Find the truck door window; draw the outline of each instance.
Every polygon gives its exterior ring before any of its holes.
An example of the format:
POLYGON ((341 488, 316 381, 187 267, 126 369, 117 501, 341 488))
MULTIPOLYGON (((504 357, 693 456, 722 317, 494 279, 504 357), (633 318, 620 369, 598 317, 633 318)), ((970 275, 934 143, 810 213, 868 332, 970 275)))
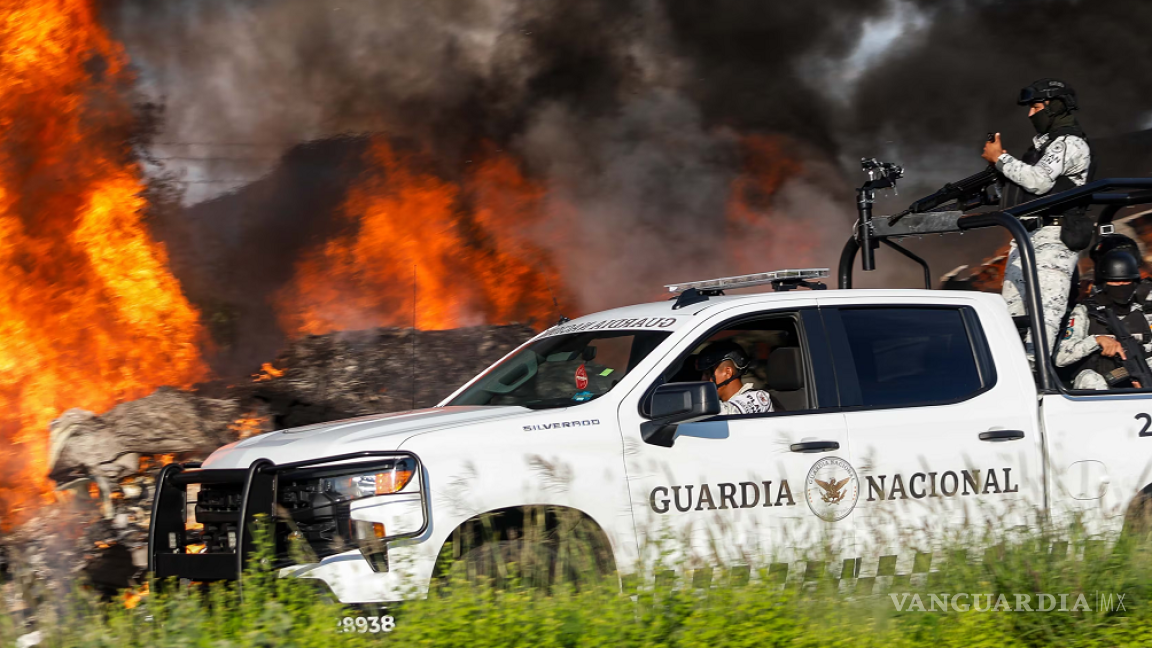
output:
POLYGON ((687 354, 677 359, 664 373, 663 382, 684 382, 701 380, 701 372, 696 369, 695 362, 698 353, 711 343, 721 340, 733 341, 741 347, 751 362, 746 373, 742 378, 743 384, 751 383, 753 389, 769 391, 775 412, 795 412, 813 409, 815 397, 810 388, 808 362, 802 343, 797 318, 787 315, 776 315, 770 318, 744 320, 708 334, 697 340, 687 354))
MULTIPOLYGON (((976 395, 991 385, 995 373, 987 361, 986 344, 976 317, 966 317, 963 308, 925 308, 882 307, 878 308, 842 308, 837 310, 850 353, 862 405, 866 407, 900 407, 943 404, 961 401, 976 395)), ((848 363, 840 362, 839 367, 843 371, 848 363)))

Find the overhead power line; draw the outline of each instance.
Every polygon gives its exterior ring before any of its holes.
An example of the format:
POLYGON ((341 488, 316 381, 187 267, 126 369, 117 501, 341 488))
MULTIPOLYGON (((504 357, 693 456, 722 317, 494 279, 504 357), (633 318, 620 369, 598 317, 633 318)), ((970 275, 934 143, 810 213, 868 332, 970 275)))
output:
POLYGON ((151 142, 148 146, 233 146, 256 147, 277 147, 286 148, 295 144, 284 142, 151 142))
POLYGON ((241 161, 260 160, 279 159, 282 155, 265 155, 261 156, 160 156, 149 156, 148 160, 158 160, 167 161, 171 160, 188 161, 241 161))

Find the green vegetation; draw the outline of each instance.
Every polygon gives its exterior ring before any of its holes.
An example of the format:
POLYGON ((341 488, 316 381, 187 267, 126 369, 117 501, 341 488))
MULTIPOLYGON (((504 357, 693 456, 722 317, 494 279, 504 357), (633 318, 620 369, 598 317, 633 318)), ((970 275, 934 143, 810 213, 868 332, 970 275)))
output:
MULTIPOLYGON (((500 565, 473 557, 456 563, 429 597, 389 610, 396 627, 389 633, 340 632, 342 618, 378 614, 344 608, 304 581, 275 578, 273 573, 252 568, 245 576, 242 598, 233 587, 218 585, 205 590, 170 585, 128 610, 121 601, 99 602, 82 594, 39 612, 44 646, 137 647, 357 646, 388 642, 409 646, 529 646, 533 648, 556 646, 751 646, 876 647, 1149 646, 1152 642, 1152 538, 1127 536, 1107 542, 1074 537, 1056 543, 1050 533, 1033 532, 998 538, 990 550, 971 551, 960 545, 934 554, 931 573, 860 581, 875 592, 852 591, 855 580, 788 578, 770 569, 674 569, 675 577, 665 577, 669 564, 645 570, 661 577, 627 578, 622 592, 614 578, 588 578, 589 570, 555 568, 556 557, 577 554, 551 546, 545 553, 554 563, 550 573, 518 573, 518 565, 540 565, 548 562, 507 552, 507 539, 499 547, 500 565), (1000 593, 1006 596, 998 611, 941 611, 940 595, 979 594, 978 608, 995 607, 1000 593), (1053 612, 1003 611, 1016 606, 1015 594, 1032 594, 1031 608, 1042 607, 1036 593, 1053 594, 1053 612), (1101 594, 1113 596, 1103 610, 1101 594), (575 580, 556 574, 586 574, 575 580), (926 611, 916 609, 916 594, 926 611)), ((0 615, 0 642, 9 647, 22 632, 8 616, 0 615)))

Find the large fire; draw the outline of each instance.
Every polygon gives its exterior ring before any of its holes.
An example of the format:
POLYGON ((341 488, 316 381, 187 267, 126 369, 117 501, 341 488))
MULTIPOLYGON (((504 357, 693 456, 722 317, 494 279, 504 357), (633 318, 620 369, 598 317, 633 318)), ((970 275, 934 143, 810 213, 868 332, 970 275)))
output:
POLYGON ((282 325, 291 334, 315 333, 380 326, 413 326, 427 330, 485 323, 527 322, 539 325, 558 316, 555 299, 563 299, 562 286, 550 258, 526 236, 543 212, 544 191, 521 173, 513 160, 494 151, 472 165, 458 185, 422 169, 418 155, 398 153, 384 136, 375 138, 366 154, 369 169, 349 191, 341 214, 349 222, 347 232, 330 240, 298 262, 295 279, 279 297, 282 325))
MULTIPOLYGON (((0 277, 0 495, 0 524, 11 526, 48 487, 49 421, 72 406, 101 412, 122 401, 143 396, 159 385, 186 386, 208 375, 198 348, 204 337, 198 316, 169 270, 165 249, 151 237, 145 223, 142 175, 132 151, 134 112, 125 97, 132 81, 124 51, 98 23, 92 0, 0 0, 0 277)), ((435 329, 486 323, 524 322, 541 327, 574 310, 550 253, 539 243, 550 203, 544 187, 509 154, 492 147, 472 159, 459 174, 445 174, 424 154, 399 149, 388 136, 378 135, 367 146, 364 171, 349 188, 338 215, 344 229, 297 260, 294 278, 275 298, 282 327, 290 336, 388 325, 435 329)), ((811 236, 789 236, 771 214, 774 194, 800 167, 776 139, 751 135, 742 141, 743 171, 733 185, 725 222, 741 267, 763 269, 766 240, 794 255, 811 247, 811 236)), ((235 423, 240 436, 267 429, 267 417, 252 411, 235 423)), ((271 380, 283 372, 267 364, 256 380, 271 380)))
POLYGON ((48 423, 63 410, 74 406, 101 412, 121 401, 142 396, 159 385, 188 385, 206 373, 197 346, 201 333, 198 316, 167 267, 166 251, 151 238, 143 222, 143 184, 129 144, 133 114, 122 93, 130 82, 124 53, 99 24, 90 0, 20 0, 0 3, 0 259, 0 463, 0 522, 11 526, 38 495, 47 492, 48 423))

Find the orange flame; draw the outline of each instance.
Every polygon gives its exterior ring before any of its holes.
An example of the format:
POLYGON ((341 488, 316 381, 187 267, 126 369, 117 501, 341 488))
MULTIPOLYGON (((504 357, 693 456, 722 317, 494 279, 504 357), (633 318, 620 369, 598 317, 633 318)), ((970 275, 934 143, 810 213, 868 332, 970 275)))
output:
POLYGON ((67 407, 102 411, 123 400, 143 396, 159 384, 188 385, 206 373, 197 345, 202 335, 197 315, 168 269, 165 249, 151 238, 144 225, 141 175, 129 145, 133 114, 120 91, 129 78, 123 51, 98 24, 90 0, 11 1, 0 5, 0 121, 5 133, 0 145, 0 301, 0 487, 0 517, 7 526, 47 488, 48 423, 67 407))
POLYGON ((283 376, 285 372, 285 370, 278 369, 270 363, 266 362, 262 364, 261 372, 252 376, 255 382, 265 382, 283 376))
POLYGON ((146 597, 150 594, 149 588, 149 584, 146 582, 136 588, 128 589, 123 593, 122 597, 124 608, 129 609, 133 609, 146 597))
POLYGON ((273 430, 272 429, 272 424, 269 416, 261 416, 252 411, 234 421, 229 427, 238 439, 244 439, 273 430))
POLYGON ((348 194, 342 213, 354 226, 349 233, 335 237, 298 263, 294 280, 278 297, 279 313, 284 330, 297 335, 380 326, 413 326, 423 329, 440 329, 485 323, 522 322, 539 325, 557 316, 551 290, 562 288, 549 257, 523 233, 542 217, 544 190, 525 176, 508 156, 492 153, 466 174, 459 187, 417 167, 421 160, 398 154, 384 137, 375 138, 366 155, 370 168, 348 194))
POLYGON ((790 145, 790 140, 781 136, 754 134, 740 138, 741 172, 732 182, 726 208, 727 240, 732 243, 726 248, 735 258, 740 272, 762 271, 774 264, 778 267, 808 263, 812 255, 819 246, 821 239, 810 224, 801 225, 787 220, 779 211, 776 204, 780 190, 786 182, 799 176, 804 170, 804 165, 792 151, 795 147, 790 145))
POLYGON ((162 467, 175 461, 176 455, 173 453, 149 455, 144 454, 140 455, 138 465, 138 472, 142 473, 153 467, 162 467))
POLYGON ((742 172, 731 184, 731 196, 727 214, 729 225, 755 223, 762 213, 770 208, 772 199, 783 183, 801 171, 802 167, 800 162, 786 152, 785 141, 781 138, 767 135, 757 134, 743 137, 740 141, 742 172))

